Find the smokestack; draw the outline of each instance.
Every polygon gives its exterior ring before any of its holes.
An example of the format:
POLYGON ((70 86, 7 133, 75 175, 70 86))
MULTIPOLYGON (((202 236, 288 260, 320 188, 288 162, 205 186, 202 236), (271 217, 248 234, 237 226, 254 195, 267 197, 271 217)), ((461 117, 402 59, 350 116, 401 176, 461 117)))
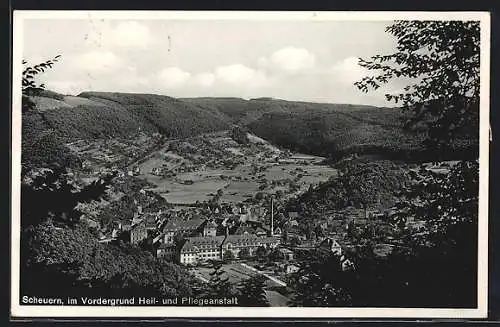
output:
POLYGON ((271 197, 271 234, 270 232, 272 238, 273 235, 274 237, 274 199, 275 198, 271 197))

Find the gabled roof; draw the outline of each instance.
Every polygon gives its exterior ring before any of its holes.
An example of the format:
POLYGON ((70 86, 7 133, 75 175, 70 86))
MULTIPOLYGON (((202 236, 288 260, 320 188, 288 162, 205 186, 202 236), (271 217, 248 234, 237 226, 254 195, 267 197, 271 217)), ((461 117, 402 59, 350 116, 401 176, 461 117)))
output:
POLYGON ((188 220, 174 219, 169 220, 165 225, 163 231, 169 231, 186 230, 195 229, 201 226, 205 221, 204 219, 197 218, 193 218, 188 220))
POLYGON ((160 249, 175 249, 177 246, 174 244, 169 244, 163 243, 157 248, 160 249))
POLYGON ((235 232, 236 235, 242 235, 246 233, 249 234, 254 234, 256 232, 255 229, 249 226, 241 226, 237 228, 235 232))
POLYGON ((217 248, 221 246, 224 241, 225 236, 209 236, 203 237, 191 237, 187 238, 184 244, 181 249, 181 252, 187 252, 199 250, 209 248, 217 248))
POLYGON ((260 237, 254 234, 245 234, 243 235, 228 235, 224 243, 225 244, 231 243, 232 244, 246 243, 261 244, 265 244, 279 242, 280 237, 260 237))
POLYGON ((217 223, 216 225, 215 221, 212 220, 208 221, 208 222, 206 226, 207 227, 217 228, 217 223))

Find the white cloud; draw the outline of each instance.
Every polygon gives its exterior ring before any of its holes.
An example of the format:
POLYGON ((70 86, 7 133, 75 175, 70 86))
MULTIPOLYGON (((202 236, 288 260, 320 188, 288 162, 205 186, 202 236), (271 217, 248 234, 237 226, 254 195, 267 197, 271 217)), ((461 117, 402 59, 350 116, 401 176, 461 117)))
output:
POLYGON ((368 70, 358 65, 359 59, 356 57, 349 57, 335 63, 331 68, 331 72, 334 78, 340 82, 347 84, 351 84, 362 79, 364 77, 369 75, 370 73, 368 70))
POLYGON ((266 85, 268 83, 267 78, 262 71, 255 70, 244 65, 240 64, 231 64, 233 65, 220 66, 215 69, 215 76, 222 81, 226 83, 237 85, 241 85, 243 84, 248 87, 258 87, 266 85))
POLYGON ((207 72, 203 72, 205 73, 201 73, 194 76, 195 81, 200 85, 206 87, 212 86, 214 84, 215 80, 215 76, 213 73, 207 72))
POLYGON ((113 27, 107 22, 93 21, 92 25, 93 29, 86 37, 85 40, 86 44, 95 47, 107 47, 111 46, 124 47, 144 47, 153 44, 153 37, 148 26, 134 21, 128 21, 122 22, 113 27))
POLYGON ((185 83, 191 78, 191 74, 177 67, 169 67, 160 71, 158 75, 160 86, 171 88, 180 86, 185 83))
POLYGON ((108 51, 103 52, 99 51, 93 51, 84 53, 72 59, 72 68, 78 70, 82 70, 86 72, 109 72, 115 70, 119 68, 123 65, 123 61, 119 58, 113 53, 108 51))
POLYGON ((111 35, 113 44, 120 46, 144 46, 149 45, 152 40, 149 28, 142 24, 138 23, 134 21, 128 22, 123 22, 117 25, 112 31, 111 35))
POLYGON ((307 69, 313 68, 315 64, 315 58, 314 54, 303 48, 290 47, 286 47, 279 50, 273 53, 269 58, 271 59, 261 58, 258 63, 265 66, 271 63, 275 66, 287 71, 293 71, 291 72, 307 69))

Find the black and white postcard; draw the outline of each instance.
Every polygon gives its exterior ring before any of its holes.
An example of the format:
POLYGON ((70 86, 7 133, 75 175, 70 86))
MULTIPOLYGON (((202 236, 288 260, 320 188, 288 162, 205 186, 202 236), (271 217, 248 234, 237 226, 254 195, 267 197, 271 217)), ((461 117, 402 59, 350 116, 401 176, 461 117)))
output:
POLYGON ((320 318, 483 318, 487 316, 490 16, 485 12, 287 12, 115 11, 14 11, 13 34, 11 317, 156 317, 189 318, 211 317, 320 318))

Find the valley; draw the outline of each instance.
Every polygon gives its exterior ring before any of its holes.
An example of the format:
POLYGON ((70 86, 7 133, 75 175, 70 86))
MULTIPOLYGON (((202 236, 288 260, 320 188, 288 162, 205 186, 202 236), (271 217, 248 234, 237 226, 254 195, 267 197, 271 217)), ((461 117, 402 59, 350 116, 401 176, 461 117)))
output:
MULTIPOLYGON (((137 260, 151 260, 159 267, 166 265, 206 284, 213 284, 213 272, 220 269, 234 287, 260 275, 266 278, 262 287, 271 306, 283 306, 292 301, 301 265, 317 252, 322 256, 338 258, 337 269, 346 274, 358 268, 357 256, 365 250, 381 262, 407 250, 406 239, 427 231, 425 219, 400 207, 408 187, 419 184, 424 176, 446 176, 460 163, 444 156, 431 165, 429 154, 422 155, 422 134, 404 129, 400 112, 390 108, 293 102, 273 99, 177 99, 155 95, 94 92, 86 92, 76 97, 61 96, 53 93, 36 99, 37 110, 24 115, 23 134, 30 136, 23 145, 28 178, 23 180, 29 184, 53 169, 60 172, 53 162, 64 162, 59 156, 72 158, 71 164, 64 165, 64 178, 79 191, 98 186, 105 194, 97 198, 76 203, 73 219, 91 233, 87 238, 106 255, 116 250, 128 260, 136 260, 127 253, 136 250, 137 260)), ((469 155, 475 151, 474 140, 455 144, 469 155)), ((103 265, 109 274, 121 274, 129 268, 103 265)), ((100 267, 99 256, 88 259, 100 267)), ((463 157, 464 152, 450 151, 454 156, 463 157)), ((60 225, 53 232, 66 229, 60 225)), ((91 274, 99 272, 89 268, 91 274)))
POLYGON ((168 141, 166 146, 155 152, 138 165, 139 171, 138 176, 157 186, 149 190, 160 193, 170 204, 193 204, 213 199, 219 193, 220 202, 236 203, 247 202, 259 194, 278 194, 282 196, 289 196, 305 190, 311 185, 315 185, 336 175, 336 170, 327 165, 321 164, 324 158, 315 156, 296 154, 278 148, 250 134, 248 135, 249 143, 244 145, 239 144, 228 136, 228 132, 221 132, 217 134, 206 135, 185 140, 168 141))

